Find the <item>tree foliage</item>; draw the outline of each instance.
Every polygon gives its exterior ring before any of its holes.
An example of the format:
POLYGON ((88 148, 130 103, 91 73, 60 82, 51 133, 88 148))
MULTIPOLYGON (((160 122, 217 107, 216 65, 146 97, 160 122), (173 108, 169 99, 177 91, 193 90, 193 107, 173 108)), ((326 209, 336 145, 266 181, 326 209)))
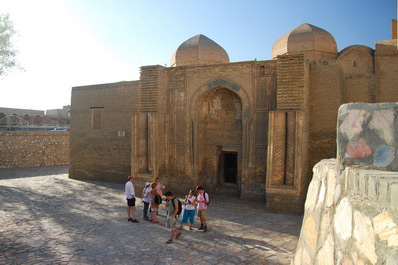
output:
POLYGON ((16 33, 14 26, 12 22, 9 18, 9 14, 0 14, 0 76, 6 75, 10 69, 17 66, 16 59, 17 50, 13 47, 12 38, 16 33))

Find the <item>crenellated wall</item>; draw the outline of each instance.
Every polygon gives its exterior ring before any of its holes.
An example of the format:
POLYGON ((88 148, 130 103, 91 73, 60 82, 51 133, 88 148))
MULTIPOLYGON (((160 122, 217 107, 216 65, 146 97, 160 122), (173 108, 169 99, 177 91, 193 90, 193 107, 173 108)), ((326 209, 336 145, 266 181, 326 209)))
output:
POLYGON ((33 167, 59 165, 65 165, 69 164, 69 132, 30 131, 14 131, 10 132, 0 132, 0 168, 12 168, 33 167))

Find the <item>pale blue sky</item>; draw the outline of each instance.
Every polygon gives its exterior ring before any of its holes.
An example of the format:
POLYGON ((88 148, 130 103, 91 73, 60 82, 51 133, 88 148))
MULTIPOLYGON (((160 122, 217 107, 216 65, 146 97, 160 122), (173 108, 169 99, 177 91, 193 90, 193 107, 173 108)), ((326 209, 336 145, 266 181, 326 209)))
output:
POLYGON ((59 108, 70 103, 71 87, 84 85, 134 80, 139 79, 139 67, 143 65, 169 65, 171 56, 181 43, 194 35, 203 34, 215 41, 225 49, 232 62, 254 60, 271 60, 272 44, 282 35, 303 23, 309 23, 322 28, 331 33, 336 40, 339 51, 350 45, 359 44, 374 48, 374 41, 391 39, 391 20, 396 18, 397 10, 396 0, 309 0, 300 1, 286 0, 273 1, 203 0, 199 1, 189 0, 145 0, 140 1, 126 0, 101 1, 97 0, 1 0, 0 13, 8 12, 19 34, 15 43, 20 52, 18 58, 25 71, 13 71, 0 82, 0 107, 43 109, 59 108))

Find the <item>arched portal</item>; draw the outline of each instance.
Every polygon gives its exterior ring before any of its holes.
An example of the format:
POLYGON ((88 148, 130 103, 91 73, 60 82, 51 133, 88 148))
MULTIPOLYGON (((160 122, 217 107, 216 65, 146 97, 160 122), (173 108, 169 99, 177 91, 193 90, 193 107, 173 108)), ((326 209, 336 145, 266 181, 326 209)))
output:
POLYGON ((239 96, 231 90, 224 87, 217 87, 205 92, 200 98, 197 105, 198 137, 198 157, 197 172, 200 179, 213 189, 217 189, 222 186, 231 185, 239 186, 241 177, 242 139, 242 102, 239 96))

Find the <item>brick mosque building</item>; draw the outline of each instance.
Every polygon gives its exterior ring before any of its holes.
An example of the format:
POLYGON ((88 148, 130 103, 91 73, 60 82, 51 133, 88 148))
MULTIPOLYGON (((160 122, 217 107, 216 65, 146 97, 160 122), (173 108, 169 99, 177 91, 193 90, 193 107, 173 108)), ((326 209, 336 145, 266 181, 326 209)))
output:
POLYGON ((72 89, 70 148, 70 178, 124 182, 129 171, 136 177, 136 186, 160 176, 167 188, 175 193, 185 194, 197 185, 202 185, 210 192, 225 193, 249 200, 262 200, 270 211, 297 214, 302 213, 307 187, 312 175, 312 168, 320 159, 336 157, 336 128, 338 107, 346 102, 398 102, 398 55, 396 35, 396 23, 394 19, 392 40, 377 41, 374 49, 360 45, 349 46, 339 52, 334 38, 329 32, 310 24, 303 24, 285 34, 276 41, 272 48, 273 60, 259 61, 230 62, 227 52, 214 41, 203 35, 194 36, 180 45, 171 58, 171 68, 158 65, 141 67, 140 80, 136 81, 76 87, 72 89))

